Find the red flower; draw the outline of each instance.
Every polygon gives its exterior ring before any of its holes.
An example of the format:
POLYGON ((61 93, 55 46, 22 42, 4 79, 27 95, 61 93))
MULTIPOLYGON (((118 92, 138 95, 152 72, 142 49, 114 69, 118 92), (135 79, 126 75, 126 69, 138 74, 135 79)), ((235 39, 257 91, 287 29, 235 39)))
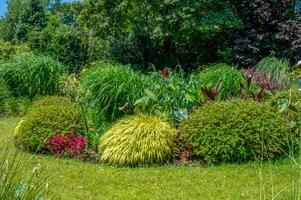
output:
POLYGON ((168 71, 169 70, 165 69, 161 71, 161 75, 164 77, 167 77, 168 75, 168 71))

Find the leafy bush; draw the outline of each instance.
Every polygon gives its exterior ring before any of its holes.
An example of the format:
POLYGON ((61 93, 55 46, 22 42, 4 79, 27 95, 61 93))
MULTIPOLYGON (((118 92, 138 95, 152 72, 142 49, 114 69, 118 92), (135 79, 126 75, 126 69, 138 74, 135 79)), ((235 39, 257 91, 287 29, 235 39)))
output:
POLYGON ((256 67, 259 72, 267 74, 271 81, 275 82, 277 87, 279 88, 283 88, 287 86, 289 81, 288 76, 287 78, 287 73, 289 69, 289 62, 286 60, 282 59, 278 59, 275 57, 266 57, 259 62, 256 67))
POLYGON ((13 45, 9 42, 7 42, 3 40, 0 39, 0 62, 3 62, 8 60, 17 55, 32 55, 31 51, 27 46, 23 44, 24 45, 18 45, 20 46, 13 45))
POLYGON ((83 129, 84 125, 82 117, 76 105, 67 99, 63 100, 64 103, 60 104, 56 104, 61 98, 52 97, 53 101, 53 104, 49 102, 46 96, 45 98, 35 102, 29 110, 27 115, 23 121, 16 127, 15 132, 15 136, 17 144, 23 149, 35 152, 41 152, 45 150, 45 145, 48 138, 59 133, 66 133, 71 131, 75 131, 83 129))
POLYGON ((189 119, 181 124, 181 130, 180 140, 185 148, 193 150, 193 156, 208 164, 227 162, 240 162, 264 158, 262 159, 275 158, 286 154, 283 152, 288 150, 290 144, 288 140, 289 136, 288 128, 284 120, 279 113, 275 112, 269 105, 252 101, 244 100, 235 100, 231 102, 216 102, 200 108, 193 113, 189 119))
POLYGON ((81 81, 81 89, 87 93, 88 100, 91 106, 98 111, 98 114, 103 113, 108 120, 113 120, 125 114, 129 114, 133 112, 134 104, 136 100, 142 96, 147 85, 151 83, 151 80, 147 77, 139 73, 136 73, 131 70, 129 66, 125 66, 116 64, 110 64, 100 63, 88 71, 83 77, 81 81))
POLYGON ((5 40, 0 40, 0 61, 5 61, 12 57, 11 56, 15 54, 15 50, 13 45, 8 42, 4 41, 5 40))
POLYGON ((49 26, 41 31, 37 31, 33 32, 29 35, 29 42, 28 40, 29 45, 36 53, 50 56, 69 67, 69 72, 78 72, 82 65, 86 64, 88 57, 87 55, 88 51, 87 44, 84 40, 84 37, 82 31, 75 27, 61 25, 63 26, 49 26))
POLYGON ((168 123, 164 122, 159 118, 150 116, 140 115, 132 116, 122 119, 118 122, 101 137, 98 148, 100 156, 100 160, 109 164, 119 166, 131 166, 155 164, 161 164, 172 158, 174 145, 175 133, 172 127, 168 123))
POLYGON ((190 75, 186 77, 182 70, 173 71, 169 69, 165 69, 160 72, 154 72, 150 74, 153 80, 153 84, 146 89, 143 97, 139 99, 135 102, 135 111, 141 113, 147 113, 156 115, 164 118, 172 122, 177 122, 187 118, 188 114, 197 103, 200 103, 198 97, 200 96, 199 87, 198 81, 195 75, 190 75), (197 91, 197 95, 195 91, 197 91))
POLYGON ((28 109, 32 104, 32 102, 29 98, 23 97, 25 98, 15 98, 11 97, 6 100, 4 106, 5 111, 4 112, 6 116, 21 116, 25 115, 28 109))
POLYGON ((60 155, 67 154, 71 156, 72 157, 82 157, 85 153, 88 142, 88 140, 84 137, 79 135, 78 137, 75 132, 71 132, 66 136, 59 134, 52 136, 47 139, 47 147, 50 151, 52 153, 56 155, 60 155))
POLYGON ((0 64, 0 77, 4 79, 5 82, 15 97, 26 97, 33 98, 40 95, 48 95, 57 94, 59 91, 59 79, 66 71, 65 67, 59 63, 55 61, 50 58, 44 57, 26 57, 16 57, 8 62, 0 64))
POLYGON ((219 83, 221 83, 221 89, 218 95, 219 98, 223 100, 227 99, 228 96, 235 96, 239 95, 241 86, 242 83, 244 86, 245 82, 244 79, 241 73, 236 69, 232 67, 225 64, 216 64, 212 66, 211 66, 207 69, 204 70, 199 73, 198 77, 201 87, 207 86, 212 87, 216 86, 219 83))

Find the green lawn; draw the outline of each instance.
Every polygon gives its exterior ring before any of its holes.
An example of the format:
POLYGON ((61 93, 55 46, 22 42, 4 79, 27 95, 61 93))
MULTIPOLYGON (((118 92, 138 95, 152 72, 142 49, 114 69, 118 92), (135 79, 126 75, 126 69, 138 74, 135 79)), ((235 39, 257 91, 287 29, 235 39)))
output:
MULTIPOLYGON (((59 199, 71 199, 78 200, 82 199, 86 200, 91 199, 120 199, 124 200, 131 199, 141 200, 146 199, 153 200, 171 199, 184 200, 195 199, 214 200, 229 199, 233 200, 240 199, 273 199, 278 193, 277 199, 298 199, 294 193, 300 179, 298 178, 300 169, 294 166, 291 160, 280 160, 272 164, 266 163, 262 165, 258 162, 239 165, 226 165, 215 167, 187 166, 179 167, 170 166, 146 168, 114 168, 98 164, 86 163, 76 160, 60 159, 38 155, 33 156, 24 152, 25 159, 24 160, 28 170, 24 172, 26 176, 38 163, 42 165, 44 171, 51 175, 51 181, 50 188, 52 193, 59 196, 59 199)), ((0 146, 13 142, 12 131, 19 119, 8 119, 0 121, 0 146)))

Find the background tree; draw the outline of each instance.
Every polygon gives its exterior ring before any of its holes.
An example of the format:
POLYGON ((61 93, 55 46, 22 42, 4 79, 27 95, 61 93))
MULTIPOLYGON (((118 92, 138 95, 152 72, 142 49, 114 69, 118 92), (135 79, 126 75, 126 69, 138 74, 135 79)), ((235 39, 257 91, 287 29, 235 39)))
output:
POLYGON ((103 45, 108 47, 107 52, 112 58, 122 63, 131 63, 140 68, 146 69, 150 63, 158 67, 171 66, 180 65, 186 69, 192 68, 205 63, 220 60, 224 60, 224 53, 227 49, 231 32, 239 29, 241 25, 240 21, 236 16, 234 7, 226 1, 211 0, 207 1, 201 0, 192 0, 188 1, 178 0, 151 1, 145 0, 140 1, 136 0, 130 1, 120 0, 116 1, 102 0, 96 1, 90 0, 86 0, 83 5, 83 9, 79 17, 79 20, 82 27, 90 31, 93 37, 99 37, 108 43, 103 45))
POLYGON ((8 0, 7 3, 7 10, 4 17, 2 21, 1 30, 1 38, 7 40, 11 41, 15 39, 17 33, 16 31, 18 26, 20 22, 20 17, 23 7, 24 1, 22 0, 8 0))
POLYGON ((23 9, 21 10, 20 17, 20 22, 17 27, 17 38, 21 41, 26 41, 27 39, 27 34, 32 31, 39 31, 46 27, 47 25, 47 19, 46 15, 47 7, 45 0, 25 0, 25 2, 23 5, 23 9))

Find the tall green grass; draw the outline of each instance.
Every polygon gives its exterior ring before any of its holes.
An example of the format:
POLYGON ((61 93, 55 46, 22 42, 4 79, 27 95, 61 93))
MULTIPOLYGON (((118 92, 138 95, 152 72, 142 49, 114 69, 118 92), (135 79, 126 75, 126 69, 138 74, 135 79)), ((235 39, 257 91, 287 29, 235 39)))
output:
POLYGON ((275 57, 267 57, 263 59, 256 65, 257 70, 260 72, 268 74, 268 75, 271 80, 271 81, 275 82, 278 88, 283 88, 289 85, 289 80, 287 74, 287 73, 289 69, 289 64, 288 60, 284 59, 279 59, 275 57))
POLYGON ((245 85, 246 84, 244 79, 241 73, 235 68, 226 64, 215 64, 206 69, 202 71, 198 74, 198 79, 201 87, 208 87, 212 88, 214 87, 219 83, 221 83, 221 89, 218 95, 219 99, 226 100, 228 96, 237 96, 240 94, 241 84, 245 85))
POLYGON ((50 199, 48 192, 48 183, 43 180, 39 178, 40 168, 39 166, 33 166, 32 174, 28 178, 24 178, 23 174, 24 172, 23 158, 22 155, 15 151, 9 150, 12 147, 4 147, 6 148, 1 148, 0 153, 0 200, 43 200, 50 199))
POLYGON ((58 62, 50 58, 44 57, 32 56, 34 57, 26 57, 23 56, 19 57, 15 57, 9 61, 4 63, 0 64, 0 76, 5 82, 9 89, 15 97, 26 97, 33 98, 42 95, 48 95, 57 94, 59 91, 59 78, 66 72, 66 68, 58 62))
POLYGON ((141 97, 144 93, 144 91, 151 82, 150 78, 138 72, 133 72, 129 66, 125 66, 117 64, 100 63, 95 66, 87 71, 83 76, 81 80, 80 86, 82 91, 87 94, 86 96, 90 106, 100 115, 103 114, 108 120, 113 121, 118 118, 126 114, 130 114, 133 112, 134 106, 135 101, 141 97))
POLYGON ((10 93, 3 79, 0 78, 0 116, 4 115, 5 111, 5 104, 10 95, 9 93, 10 93))

